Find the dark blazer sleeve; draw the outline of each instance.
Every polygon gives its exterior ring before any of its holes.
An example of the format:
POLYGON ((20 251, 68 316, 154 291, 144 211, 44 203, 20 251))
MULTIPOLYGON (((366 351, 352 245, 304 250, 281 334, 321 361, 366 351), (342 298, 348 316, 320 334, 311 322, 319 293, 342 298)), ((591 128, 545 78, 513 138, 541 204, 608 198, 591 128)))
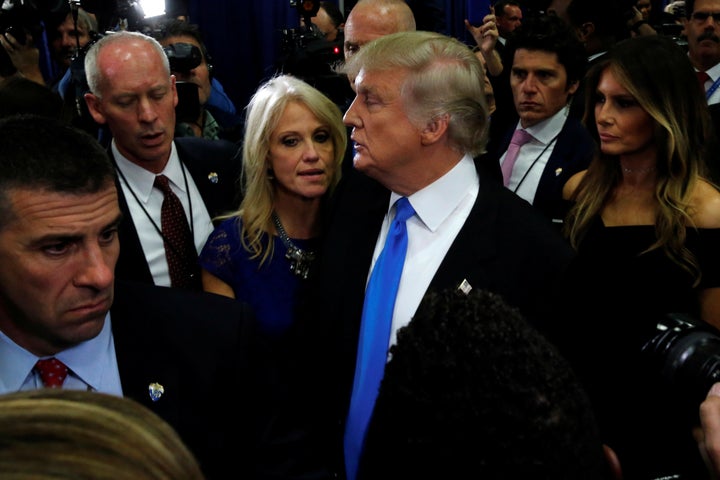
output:
POLYGON ((149 408, 173 426, 198 459, 208 478, 226 478, 227 472, 233 472, 233 477, 246 478, 253 469, 253 456, 260 419, 256 418, 258 383, 263 373, 256 362, 255 323, 251 310, 243 303, 212 294, 118 281, 111 313, 112 328, 123 393, 149 408), (164 394, 154 402, 148 388, 153 382, 164 386, 164 394))
POLYGON ((202 197, 211 218, 237 209, 242 198, 240 184, 241 160, 241 149, 237 144, 224 140, 210 140, 199 137, 183 137, 174 139, 179 157, 187 167, 202 197))
POLYGON ((581 122, 570 116, 566 120, 558 136, 557 142, 543 171, 532 205, 537 209, 547 218, 558 224, 563 222, 569 207, 569 203, 563 199, 562 192, 565 183, 575 174, 588 168, 596 149, 595 142, 581 122))
POLYGON ((116 178, 116 186, 118 193, 118 200, 120 209, 123 216, 122 220, 118 228, 118 236, 120 243, 120 251, 115 270, 115 278, 120 279, 154 285, 154 281, 139 239, 138 233, 132 218, 126 198, 118 180, 116 178))

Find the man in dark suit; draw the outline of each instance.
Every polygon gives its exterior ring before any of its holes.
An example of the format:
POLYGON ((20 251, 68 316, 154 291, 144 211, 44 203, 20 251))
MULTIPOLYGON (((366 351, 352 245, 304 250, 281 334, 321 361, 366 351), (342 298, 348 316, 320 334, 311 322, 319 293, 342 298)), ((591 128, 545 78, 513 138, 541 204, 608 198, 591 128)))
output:
POLYGON ((406 32, 388 35, 367 44, 346 63, 346 73, 355 80, 357 97, 345 115, 355 146, 354 167, 365 175, 350 176, 339 188, 313 284, 308 293, 299 324, 303 359, 313 363, 301 366, 312 378, 302 377, 304 392, 316 392, 300 408, 318 408, 317 427, 326 427, 321 436, 331 442, 324 450, 336 452, 334 469, 342 469, 342 444, 360 345, 372 339, 362 334, 366 320, 363 312, 368 274, 372 271, 396 213, 395 200, 406 197, 415 213, 406 221, 408 244, 386 344, 393 344, 396 330, 409 323, 425 292, 442 288, 487 289, 498 293, 539 325, 548 317, 553 288, 573 252, 555 230, 531 206, 493 180, 478 174, 472 157, 482 150, 486 141, 487 109, 483 86, 483 66, 470 50, 457 40, 430 32, 406 32))
POLYGON ((118 226, 123 221, 114 180, 115 171, 104 149, 90 135, 48 117, 5 118, 0 124, 3 154, 0 158, 0 288, 0 394, 54 385, 61 388, 89 390, 129 397, 145 405, 173 426, 197 457, 208 477, 220 478, 222 473, 250 471, 255 428, 253 391, 258 391, 253 375, 262 371, 250 368, 254 341, 252 316, 243 304, 206 293, 119 282, 115 289, 114 270, 119 251, 118 226), (229 386, 249 389, 240 396, 232 395, 229 386))
MULTIPOLYGON (((167 176, 172 190, 182 205, 189 228, 189 240, 199 253, 213 228, 212 219, 220 214, 236 209, 239 204, 238 183, 240 168, 239 147, 232 142, 194 138, 173 140, 175 128, 175 107, 178 102, 175 78, 171 73, 167 57, 157 40, 136 32, 117 32, 102 38, 90 49, 85 58, 85 68, 90 92, 85 95, 89 111, 96 122, 108 126, 113 136, 110 151, 118 172, 118 190, 121 208, 127 220, 122 226, 119 234, 124 247, 118 262, 117 274, 119 278, 165 286, 178 286, 182 284, 172 279, 166 250, 176 247, 161 226, 161 211, 164 194, 154 183, 158 176, 167 176)), ((199 275, 196 258, 189 258, 192 268, 187 284, 199 289, 199 275)))
POLYGON ((529 19, 517 29, 507 45, 512 63, 510 67, 510 84, 519 121, 499 139, 491 140, 487 153, 482 160, 486 165, 501 165, 504 185, 532 204, 549 219, 558 224, 563 222, 568 204, 562 199, 562 189, 566 181, 574 174, 587 168, 595 150, 594 142, 579 120, 568 115, 568 105, 585 71, 586 59, 585 51, 570 27, 557 17, 547 16, 529 19), (509 159, 511 142, 519 133, 529 135, 529 140, 520 147, 514 165, 509 159))

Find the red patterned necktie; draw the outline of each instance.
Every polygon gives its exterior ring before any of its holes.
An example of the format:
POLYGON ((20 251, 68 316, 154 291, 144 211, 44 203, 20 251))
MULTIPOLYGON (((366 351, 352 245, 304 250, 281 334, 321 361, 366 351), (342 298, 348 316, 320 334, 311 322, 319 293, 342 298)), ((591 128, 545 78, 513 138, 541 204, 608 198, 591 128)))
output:
POLYGON ((45 387, 50 388, 61 388, 68 373, 68 369, 67 366, 57 359, 53 357, 48 359, 42 359, 37 361, 35 367, 39 374, 45 387))
POLYGON ((710 78, 708 74, 704 71, 697 71, 696 74, 700 85, 703 91, 705 91, 705 84, 710 78))
POLYGON ((163 192, 164 197, 161 209, 161 228, 172 287, 200 290, 198 259, 197 253, 184 209, 179 199, 171 189, 169 183, 169 179, 163 175, 158 175, 155 179, 154 186, 163 192))

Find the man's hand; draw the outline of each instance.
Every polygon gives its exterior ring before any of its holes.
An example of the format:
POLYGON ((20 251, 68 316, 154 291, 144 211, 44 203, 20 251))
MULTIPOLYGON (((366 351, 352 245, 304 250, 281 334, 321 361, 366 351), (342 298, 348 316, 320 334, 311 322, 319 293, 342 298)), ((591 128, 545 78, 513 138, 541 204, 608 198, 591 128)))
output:
POLYGON ((712 479, 720 479, 720 382, 714 384, 711 388, 706 398, 700 406, 700 428, 696 429, 694 433, 699 446, 700 452, 705 461, 712 479))
POLYGON ((32 37, 28 34, 24 44, 21 44, 11 33, 6 33, 0 36, 0 43, 7 53, 14 66, 20 74, 33 81, 42 85, 46 85, 39 67, 39 61, 40 57, 39 50, 34 45, 32 37))

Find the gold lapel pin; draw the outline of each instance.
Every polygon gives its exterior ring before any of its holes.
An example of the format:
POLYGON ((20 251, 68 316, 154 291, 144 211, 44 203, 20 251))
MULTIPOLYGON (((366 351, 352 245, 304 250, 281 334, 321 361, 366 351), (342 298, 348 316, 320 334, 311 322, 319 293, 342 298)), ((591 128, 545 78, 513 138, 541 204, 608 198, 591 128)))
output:
POLYGON ((216 184, 217 184, 219 180, 218 175, 216 172, 211 172, 208 174, 208 178, 211 183, 216 184))
POLYGON ((463 279, 463 280, 457 288, 467 296, 472 289, 473 288, 466 279, 463 279))
POLYGON ((555 175, 558 176, 562 173, 563 169, 561 168, 557 168, 555 171, 555 175))
POLYGON ((161 384, 153 382, 153 383, 149 384, 148 389, 151 400, 155 402, 159 400, 164 393, 164 388, 161 384))

